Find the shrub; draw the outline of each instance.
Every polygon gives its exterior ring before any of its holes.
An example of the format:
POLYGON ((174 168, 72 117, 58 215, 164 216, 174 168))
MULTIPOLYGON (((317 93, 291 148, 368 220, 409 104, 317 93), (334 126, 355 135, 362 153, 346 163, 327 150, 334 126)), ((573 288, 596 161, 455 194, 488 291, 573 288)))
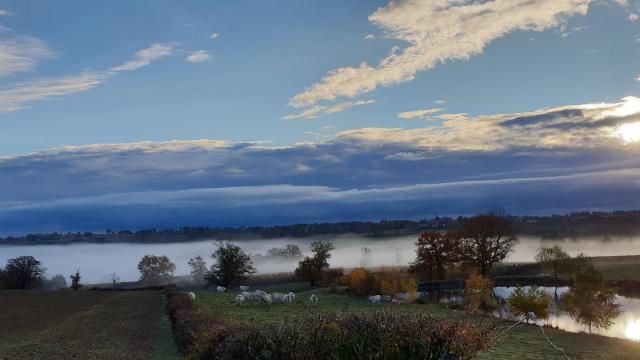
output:
POLYGON ((171 321, 174 338, 177 348, 181 353, 185 353, 195 342, 199 334, 205 333, 214 326, 215 321, 195 311, 193 307, 193 302, 184 294, 175 293, 175 288, 169 287, 164 289, 167 297, 167 302, 166 311, 171 321))
POLYGON ((491 329, 487 327, 478 327, 468 323, 439 320, 428 317, 403 314, 375 313, 370 315, 354 314, 343 316, 332 314, 318 314, 310 318, 302 318, 287 322, 264 326, 248 326, 226 327, 221 325, 215 326, 199 336, 187 358, 192 360, 213 359, 350 359, 468 359, 489 346, 488 341, 491 329))
POLYGON ((528 289, 518 286, 513 292, 507 301, 512 313, 517 316, 523 316, 527 322, 532 319, 531 313, 538 319, 547 319, 549 316, 549 311, 550 297, 543 290, 533 286, 529 287, 528 289))
POLYGON ((348 285, 357 295, 361 296, 372 295, 377 292, 378 287, 375 280, 374 276, 367 270, 363 268, 357 268, 352 270, 348 277, 348 285))
POLYGON ((415 297, 417 286, 416 280, 409 274, 400 270, 391 270, 373 273, 378 292, 383 295, 388 295, 392 296, 398 293, 406 293, 413 297, 415 297))
POLYGON ((467 309, 472 312, 477 312, 481 311, 486 313, 494 309, 496 305, 492 295, 493 289, 493 282, 488 278, 479 274, 474 273, 469 276, 465 283, 464 295, 467 302, 467 309))

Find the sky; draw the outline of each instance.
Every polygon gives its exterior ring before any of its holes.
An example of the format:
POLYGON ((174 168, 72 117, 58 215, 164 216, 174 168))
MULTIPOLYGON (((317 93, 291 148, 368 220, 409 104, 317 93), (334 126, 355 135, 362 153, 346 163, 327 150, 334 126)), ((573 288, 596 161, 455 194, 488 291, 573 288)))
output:
POLYGON ((50 231, 93 231, 203 225, 216 226, 262 225, 325 221, 421 218, 437 215, 467 215, 498 208, 514 214, 546 214, 585 210, 637 209, 640 195, 640 0, 549 0, 247 1, 220 2, 202 1, 68 1, 64 2, 0 0, 0 235, 50 231))

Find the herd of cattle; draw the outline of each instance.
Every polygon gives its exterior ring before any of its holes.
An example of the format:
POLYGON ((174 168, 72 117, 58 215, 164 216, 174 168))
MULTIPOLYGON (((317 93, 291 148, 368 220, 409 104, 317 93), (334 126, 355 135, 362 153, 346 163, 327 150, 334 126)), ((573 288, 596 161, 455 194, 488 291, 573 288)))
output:
MULTIPOLYGON (((260 302, 270 304, 274 302, 289 303, 293 303, 297 297, 294 292, 285 293, 273 293, 271 294, 261 290, 250 291, 249 286, 239 286, 241 293, 236 296, 235 299, 236 304, 241 304, 247 301, 260 302)), ((401 303, 409 301, 411 298, 409 294, 405 293, 398 293, 393 296, 383 295, 375 295, 367 297, 372 304, 379 304, 384 302, 395 303, 401 303)), ((315 305, 318 303, 318 298, 316 294, 311 294, 309 301, 310 304, 315 305)), ((222 293, 226 292, 227 288, 222 286, 215 286, 215 292, 222 293)), ((188 296, 192 301, 195 300, 195 293, 189 291, 188 296)))

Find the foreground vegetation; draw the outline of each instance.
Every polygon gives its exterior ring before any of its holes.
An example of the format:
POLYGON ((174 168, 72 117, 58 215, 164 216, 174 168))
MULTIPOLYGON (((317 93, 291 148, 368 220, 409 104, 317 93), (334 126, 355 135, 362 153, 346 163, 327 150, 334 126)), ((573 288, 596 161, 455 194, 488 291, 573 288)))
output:
MULTIPOLYGON (((197 293, 194 306, 197 312, 211 319, 222 319, 229 324, 278 324, 291 322, 301 318, 310 318, 319 313, 362 314, 383 311, 395 314, 424 315, 438 319, 469 321, 482 326, 490 326, 498 320, 457 310, 434 304, 386 304, 374 305, 365 299, 360 297, 328 293, 329 289, 306 289, 303 284, 282 284, 264 290, 279 291, 299 290, 297 300, 292 304, 277 304, 245 303, 238 306, 234 301, 234 294, 197 293), (319 296, 318 304, 313 306, 308 303, 308 298, 313 292, 319 296)), ((545 331, 555 344, 563 348, 572 359, 640 359, 640 343, 594 335, 572 333, 545 327, 545 331)), ((562 355, 548 343, 543 336, 539 327, 533 325, 521 324, 503 335, 487 350, 478 355, 478 359, 559 359, 562 355)), ((514 323, 506 321, 499 323, 494 331, 495 335, 514 323)), ((485 341, 491 341, 488 336, 485 341)))
POLYGON ((94 292, 86 291, 35 291, 9 290, 0 292, 0 359, 133 359, 176 359, 177 355, 168 319, 164 313, 165 299, 161 291, 94 292))

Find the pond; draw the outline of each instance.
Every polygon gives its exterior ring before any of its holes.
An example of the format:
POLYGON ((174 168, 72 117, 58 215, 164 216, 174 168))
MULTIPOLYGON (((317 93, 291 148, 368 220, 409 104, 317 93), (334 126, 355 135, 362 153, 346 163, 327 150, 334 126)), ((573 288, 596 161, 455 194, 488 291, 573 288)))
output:
MULTIPOLYGON (((636 341, 640 341, 640 299, 617 295, 615 302, 620 305, 621 314, 614 319, 614 323, 609 329, 604 329, 592 328, 592 333, 606 336, 626 339, 636 341)), ((571 332, 583 332, 588 333, 588 327, 583 325, 579 324, 566 313, 562 309, 560 302, 561 296, 570 289, 567 287, 538 287, 543 290, 551 297, 550 312, 550 317, 545 320, 540 320, 535 323, 550 326, 571 332)), ((520 320, 511 314, 506 302, 516 287, 494 287, 494 294, 500 305, 499 310, 495 311, 493 315, 500 318, 504 318, 512 320, 520 320)), ((450 305, 455 304, 460 305, 464 303, 464 299, 461 295, 462 291, 458 290, 456 291, 442 291, 427 293, 431 301, 437 301, 441 303, 450 305)))

